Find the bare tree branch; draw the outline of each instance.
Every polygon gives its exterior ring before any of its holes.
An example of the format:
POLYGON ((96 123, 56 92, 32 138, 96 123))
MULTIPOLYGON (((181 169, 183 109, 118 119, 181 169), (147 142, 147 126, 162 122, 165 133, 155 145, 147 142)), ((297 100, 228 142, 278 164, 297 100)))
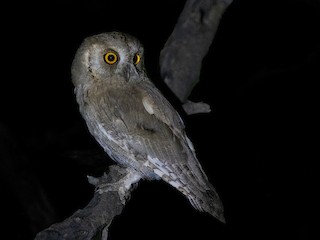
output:
POLYGON ((88 177, 89 182, 96 186, 96 190, 92 199, 86 207, 80 210, 77 210, 73 215, 61 222, 52 225, 48 228, 37 234, 35 240, 75 240, 73 239, 82 240, 90 240, 98 234, 103 234, 102 239, 107 239, 108 228, 114 217, 122 212, 125 204, 125 200, 129 198, 130 194, 133 189, 134 185, 140 178, 136 173, 128 169, 114 165, 109 168, 109 173, 99 178, 88 177))
MULTIPOLYGON (((210 46, 213 40, 222 16, 226 9, 232 2, 232 0, 188 0, 184 8, 172 33, 161 52, 160 57, 160 69, 162 77, 167 85, 183 104, 186 102, 193 88, 199 80, 202 62, 203 58, 207 53, 210 46)), ((194 111, 198 106, 203 107, 203 104, 192 106, 193 111, 187 114, 191 114, 200 110, 194 111)), ((189 102, 189 107, 193 102, 189 102)), ((207 112, 208 107, 205 108, 207 112)))
POLYGON ((201 102, 197 102, 197 103, 187 100, 187 102, 182 105, 184 106, 182 106, 185 112, 189 115, 200 113, 207 113, 211 112, 210 104, 209 106, 208 104, 201 102))

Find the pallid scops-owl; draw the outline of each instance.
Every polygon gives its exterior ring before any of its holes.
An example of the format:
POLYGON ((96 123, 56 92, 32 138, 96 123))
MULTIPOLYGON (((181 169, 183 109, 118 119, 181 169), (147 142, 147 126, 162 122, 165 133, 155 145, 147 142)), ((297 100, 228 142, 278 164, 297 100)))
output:
POLYGON ((144 65, 144 49, 140 42, 133 36, 118 32, 109 32, 86 37, 77 51, 72 64, 72 80, 75 87, 75 92, 80 111, 90 132, 108 155, 118 164, 128 168, 141 178, 150 180, 161 179, 171 185, 185 195, 196 209, 207 212, 224 223, 223 206, 215 189, 209 181, 196 156, 193 145, 186 134, 184 124, 178 113, 164 96, 155 86, 148 77, 144 65))

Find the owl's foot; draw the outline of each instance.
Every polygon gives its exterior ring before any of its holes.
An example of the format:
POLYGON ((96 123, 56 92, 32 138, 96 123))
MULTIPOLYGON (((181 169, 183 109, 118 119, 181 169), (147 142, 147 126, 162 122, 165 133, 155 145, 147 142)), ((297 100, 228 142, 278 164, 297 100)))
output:
POLYGON ((126 201, 130 197, 130 193, 134 188, 137 184, 141 177, 139 173, 134 170, 128 168, 120 167, 116 165, 112 165, 114 166, 110 166, 108 174, 104 173, 104 175, 98 178, 93 177, 91 176, 87 176, 89 182, 97 188, 94 190, 100 194, 111 191, 118 192, 121 202, 124 206, 126 201))

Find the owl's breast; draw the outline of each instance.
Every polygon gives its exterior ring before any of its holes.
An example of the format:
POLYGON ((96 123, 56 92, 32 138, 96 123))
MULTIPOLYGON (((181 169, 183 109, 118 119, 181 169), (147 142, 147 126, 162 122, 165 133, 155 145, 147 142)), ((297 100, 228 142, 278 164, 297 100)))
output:
POLYGON ((101 131, 101 126, 103 126, 103 130, 107 131, 114 138, 120 138, 129 135, 139 134, 138 132, 142 130, 149 130, 150 133, 156 125, 155 120, 145 109, 143 105, 143 93, 134 87, 118 87, 104 87, 89 89, 83 92, 83 103, 80 111, 86 121, 91 134, 97 136, 101 131))

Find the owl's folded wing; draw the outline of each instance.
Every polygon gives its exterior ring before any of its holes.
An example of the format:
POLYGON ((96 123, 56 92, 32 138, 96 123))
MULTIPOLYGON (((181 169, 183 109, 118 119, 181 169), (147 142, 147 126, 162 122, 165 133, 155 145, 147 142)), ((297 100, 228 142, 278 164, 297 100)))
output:
MULTIPOLYGON (((167 151, 176 152, 177 157, 174 161, 171 159, 162 159, 159 161, 166 163, 170 166, 170 164, 177 168, 176 171, 182 171, 190 177, 196 179, 197 183, 196 186, 200 183, 203 187, 208 184, 208 180, 196 156, 194 147, 191 141, 187 136, 185 131, 185 127, 183 121, 178 113, 167 100, 163 96, 157 88, 150 82, 143 84, 143 86, 145 93, 142 99, 142 103, 146 111, 156 119, 160 122, 164 124, 165 128, 168 128, 173 136, 174 141, 178 141, 174 144, 172 144, 174 149, 167 149, 167 151)), ((166 140, 170 143, 170 138, 166 140)))

